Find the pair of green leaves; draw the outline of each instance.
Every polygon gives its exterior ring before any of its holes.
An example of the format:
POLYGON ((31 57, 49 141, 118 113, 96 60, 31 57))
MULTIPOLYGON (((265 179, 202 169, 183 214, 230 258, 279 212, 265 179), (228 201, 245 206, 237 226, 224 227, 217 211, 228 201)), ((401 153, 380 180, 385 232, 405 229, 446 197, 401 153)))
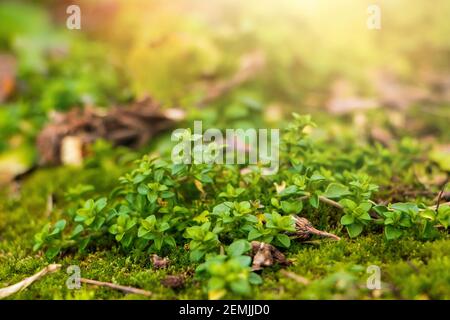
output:
POLYGON ((119 242, 123 242, 126 248, 132 240, 132 237, 130 233, 126 238, 125 236, 136 224, 137 223, 135 218, 130 216, 127 214, 122 213, 117 216, 116 223, 110 226, 109 228, 109 232, 114 235, 115 235, 115 239, 119 242))
POLYGON ((218 247, 219 243, 217 232, 218 234, 219 230, 215 229, 210 231, 211 226, 211 222, 206 222, 199 226, 194 226, 186 228, 184 233, 184 237, 191 240, 189 245, 190 253, 190 259, 195 262, 202 259, 206 253, 218 247))
POLYGON ((233 187, 231 184, 227 184, 226 189, 226 191, 219 193, 218 197, 219 196, 221 198, 232 199, 236 199, 240 196, 245 192, 245 189, 243 188, 238 187, 238 188, 233 187))
POLYGON ((165 243, 168 247, 176 247, 176 242, 174 238, 166 233, 171 227, 167 219, 163 219, 157 220, 156 215, 150 215, 148 218, 140 220, 140 226, 138 230, 138 237, 147 240, 153 240, 153 246, 156 251, 159 252, 165 243))
POLYGON ((92 199, 90 199, 85 202, 84 206, 76 211, 75 222, 82 222, 84 225, 89 226, 95 222, 98 228, 105 222, 105 217, 101 214, 107 204, 107 199, 103 197, 95 201, 92 199))
POLYGON ((264 242, 271 243, 275 240, 276 244, 282 246, 286 248, 290 247, 291 242, 289 237, 286 232, 295 232, 295 223, 291 215, 283 216, 278 213, 274 211, 271 213, 265 213, 264 216, 266 223, 265 225, 260 224, 253 227, 248 234, 248 240, 254 240, 258 239, 264 242))
POLYGON ((341 218, 340 223, 346 227, 348 233, 351 238, 357 237, 363 231, 364 227, 371 219, 369 212, 373 205, 369 202, 362 202, 358 204, 351 200, 347 199, 343 199, 339 202, 342 206, 345 214, 341 218))
POLYGON ((61 250, 62 243, 61 236, 62 238, 62 233, 66 226, 66 220, 63 219, 56 222, 52 229, 51 223, 46 224, 42 229, 41 232, 37 233, 34 238, 35 242, 33 249, 35 251, 39 250, 42 247, 47 247, 46 254, 45 252, 46 258, 50 260, 54 258, 61 250))

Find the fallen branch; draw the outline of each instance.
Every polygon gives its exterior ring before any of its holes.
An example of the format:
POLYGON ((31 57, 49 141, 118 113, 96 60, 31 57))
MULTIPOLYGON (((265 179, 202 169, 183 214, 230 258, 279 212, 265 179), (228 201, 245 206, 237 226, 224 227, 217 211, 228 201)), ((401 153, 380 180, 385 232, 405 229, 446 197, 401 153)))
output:
POLYGON ((80 282, 97 286, 107 287, 113 289, 123 291, 123 292, 137 294, 147 296, 151 296, 152 292, 137 288, 119 285, 113 283, 103 282, 95 280, 83 278, 82 279, 81 277, 80 282))
POLYGON ((285 276, 299 283, 305 285, 307 285, 311 282, 306 278, 289 271, 285 270, 280 270, 280 274, 281 273, 285 276))
POLYGON ((61 266, 60 264, 51 264, 46 267, 37 273, 15 284, 5 288, 1 289, 0 290, 0 299, 1 299, 5 298, 26 288, 34 282, 38 280, 47 274, 52 273, 59 270, 61 266))

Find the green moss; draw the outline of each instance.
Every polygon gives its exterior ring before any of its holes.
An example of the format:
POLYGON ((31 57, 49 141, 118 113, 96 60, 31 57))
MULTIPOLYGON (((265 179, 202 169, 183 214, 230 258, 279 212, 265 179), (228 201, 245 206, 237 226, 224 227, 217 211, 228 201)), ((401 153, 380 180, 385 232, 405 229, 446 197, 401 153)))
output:
MULTIPOLYGON (((393 242, 387 242, 382 234, 366 234, 352 241, 345 237, 339 242, 323 240, 317 244, 307 244, 295 243, 286 254, 294 263, 286 269, 310 280, 310 285, 300 284, 282 274, 279 266, 265 269, 261 274, 264 280, 262 285, 254 288, 254 299, 370 299, 374 298, 433 299, 450 299, 450 293, 450 240, 447 233, 441 240, 426 242, 406 238, 393 242), (374 292, 365 286, 369 274, 365 271, 369 265, 378 265, 381 269, 382 290, 374 292)), ((87 169, 58 168, 40 170, 27 179, 15 197, 5 193, 0 196, 0 287, 11 285, 33 274, 48 264, 42 253, 31 252, 34 234, 49 220, 56 221, 68 206, 63 196, 68 187, 80 183, 96 183, 96 193, 106 193, 110 191, 109 186, 115 184, 119 172, 108 175, 97 168, 87 169), (53 194, 54 203, 52 213, 47 212, 47 196, 53 194)), ((172 262, 167 270, 153 270, 148 254, 140 252, 125 253, 118 247, 107 248, 90 248, 82 254, 69 251, 55 260, 62 265, 61 271, 46 276, 25 290, 10 297, 12 299, 142 299, 142 296, 126 294, 115 290, 84 285, 78 290, 69 290, 65 284, 69 276, 66 271, 69 265, 79 265, 82 277, 142 288, 153 292, 151 299, 203 299, 207 297, 200 282, 189 276, 184 288, 175 290, 164 287, 160 282, 166 275, 185 273, 191 274, 194 267, 189 261, 188 253, 183 247, 169 256, 172 262)), ((330 211, 320 212, 322 217, 333 216, 333 209, 321 209, 330 211)), ((319 226, 331 223, 323 219, 312 219, 319 226)), ((342 235, 344 231, 337 227, 333 231, 342 235)))
MULTIPOLYGON (((254 299, 350 299, 393 298, 416 299, 422 298, 437 299, 450 299, 450 241, 449 237, 432 242, 423 242, 411 239, 388 242, 380 234, 362 236, 355 240, 321 241, 319 245, 295 243, 289 251, 288 256, 294 263, 286 269, 312 281, 309 285, 300 284, 282 274, 278 265, 261 272, 265 283, 255 289, 254 299), (367 273, 366 269, 369 265, 378 265, 381 269, 382 288, 377 294, 366 288, 367 273)), ((182 248, 169 256, 172 262, 167 270, 154 270, 151 266, 149 256, 141 252, 124 253, 119 248, 113 247, 81 254, 69 252, 55 261, 62 264, 61 271, 46 276, 23 291, 12 296, 11 299, 142 299, 142 296, 130 295, 110 289, 83 285, 80 290, 69 290, 65 284, 69 276, 66 272, 68 265, 79 265, 82 277, 139 287, 153 292, 152 299, 202 299, 206 297, 200 283, 191 277, 187 279, 185 288, 174 290, 163 287, 160 282, 166 275, 184 273, 194 267, 189 263, 188 252, 182 248)), ((27 195, 16 200, 3 196, 0 209, 1 232, 0 251, 0 287, 15 283, 43 268, 48 263, 42 255, 31 252, 33 234, 49 219, 46 214, 46 197, 50 192, 60 197, 69 180, 71 185, 75 178, 80 184, 93 177, 91 171, 76 176, 71 170, 62 168, 42 171, 32 176, 24 185, 21 193, 27 195), (43 184, 39 189, 35 184, 43 184)), ((57 202, 50 218, 55 220, 65 206, 57 202)))

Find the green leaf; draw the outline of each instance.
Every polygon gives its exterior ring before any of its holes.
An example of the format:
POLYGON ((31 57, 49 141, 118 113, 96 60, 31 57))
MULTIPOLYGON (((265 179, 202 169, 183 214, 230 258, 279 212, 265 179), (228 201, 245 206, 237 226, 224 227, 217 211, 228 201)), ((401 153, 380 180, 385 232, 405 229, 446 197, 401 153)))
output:
POLYGON ((168 246, 172 247, 176 247, 176 243, 175 239, 171 236, 167 237, 164 237, 164 244, 165 242, 168 246))
POLYGON ((66 220, 62 219, 57 222, 55 224, 54 228, 59 230, 63 230, 65 228, 66 224, 66 220))
POLYGON ((163 242, 163 238, 162 237, 158 237, 154 239, 154 243, 156 250, 159 250, 157 251, 161 250, 163 242))
POLYGON ((138 193, 142 195, 147 195, 147 194, 149 190, 148 186, 144 184, 140 184, 137 189, 138 193))
POLYGON ((37 251, 38 250, 42 247, 43 243, 42 242, 38 242, 36 243, 35 243, 33 247, 33 251, 37 251))
POLYGON ((317 181, 321 181, 326 179, 325 177, 318 172, 314 172, 312 176, 310 177, 309 181, 313 182, 317 181))
POLYGON ((190 252, 190 259, 192 262, 196 262, 200 261, 205 254, 205 252, 198 250, 194 250, 190 252))
POLYGON ((243 256, 239 256, 233 257, 233 260, 238 262, 240 266, 244 268, 249 267, 252 261, 252 258, 250 256, 242 255, 243 256))
POLYGON ((235 293, 241 295, 246 295, 250 294, 251 288, 248 282, 244 279, 239 279, 239 280, 232 282, 230 285, 231 290, 235 293))
POLYGON ((319 207, 319 196, 316 194, 312 194, 309 199, 309 202, 312 207, 316 209, 319 207))
POLYGON ((272 206, 276 207, 274 208, 279 208, 280 206, 279 200, 276 198, 271 198, 271 202, 272 206))
POLYGON ((122 233, 120 233, 116 234, 115 239, 119 242, 122 240, 125 234, 123 231, 122 233))
POLYGON ((339 202, 343 207, 350 210, 351 211, 355 210, 357 207, 356 203, 353 201, 349 199, 343 199, 339 201, 339 202))
POLYGON ((288 214, 293 214, 298 213, 302 210, 303 206, 302 202, 300 201, 290 201, 292 202, 286 201, 281 201, 281 207, 284 212, 288 214))
POLYGON ((369 221, 372 219, 369 214, 368 212, 363 212, 362 214, 358 216, 358 219, 362 220, 369 221))
POLYGON ((53 260, 59 253, 61 249, 60 247, 51 247, 46 250, 45 255, 48 260, 53 260))
POLYGON ((438 220, 445 228, 446 229, 449 227, 450 223, 450 205, 441 205, 438 210, 438 214, 437 216, 438 220))
POLYGON ((409 214, 410 213, 418 213, 418 206, 414 203, 395 203, 390 205, 391 208, 398 211, 409 214))
POLYGON ((231 202, 224 202, 214 207, 213 210, 212 214, 217 215, 221 215, 229 213, 231 209, 232 206, 233 208, 233 203, 231 202))
POLYGON ((390 225, 386 226, 385 227, 385 235, 387 239, 388 240, 392 240, 400 238, 402 234, 402 232, 401 230, 390 225))
POLYGON ((298 187, 294 185, 292 185, 282 190, 279 194, 280 197, 286 197, 294 194, 298 191, 298 187))
POLYGON ((286 248, 289 248, 290 246, 290 241, 291 243, 289 236, 288 236, 284 234, 280 234, 276 235, 276 238, 281 245, 286 248))
POLYGON ((255 285, 259 285, 263 283, 262 277, 257 274, 253 272, 252 271, 249 275, 249 280, 250 284, 255 285))
POLYGON ((249 232, 248 236, 248 240, 251 241, 256 239, 262 236, 262 235, 257 229, 253 229, 249 232))
POLYGON ((367 212, 372 208, 372 204, 369 202, 363 202, 359 204, 358 209, 359 207, 362 211, 367 212))
POLYGON ((221 289, 225 287, 225 280, 222 278, 217 277, 213 277, 209 279, 208 284, 208 289, 211 290, 217 290, 221 289))
POLYGON ((228 246, 226 250, 229 255, 232 256, 239 256, 245 253, 250 250, 251 246, 249 242, 246 240, 237 240, 232 243, 232 244, 228 246))
POLYGON ((172 167, 172 175, 176 175, 175 176, 184 172, 187 170, 187 165, 183 164, 174 164, 172 167))
POLYGON ((323 195, 328 198, 334 199, 336 198, 340 198, 347 195, 350 195, 351 193, 348 187, 338 183, 330 183, 327 187, 324 194, 323 195))
POLYGON ((99 199, 95 202, 95 206, 98 213, 99 212, 105 208, 107 204, 107 198, 104 197, 99 199))
POLYGON ((144 237, 149 233, 151 233, 148 230, 141 226, 138 230, 138 237, 140 238, 144 237))
POLYGON ((388 211, 388 208, 386 206, 378 205, 376 206, 374 206, 373 209, 376 213, 382 216, 384 215, 384 213, 388 211))
POLYGON ((350 237, 353 238, 358 237, 356 236, 360 235, 363 230, 363 225, 359 223, 354 223, 350 225, 345 226, 347 227, 346 228, 350 237))
POLYGON ((70 236, 71 238, 75 237, 79 234, 84 231, 84 229, 83 225, 79 224, 74 228, 74 229, 70 236))
POLYGON ((341 220, 341 224, 344 225, 350 225, 354 223, 354 219, 352 215, 347 214, 343 216, 342 216, 341 220))
POLYGON ((429 220, 432 221, 434 220, 436 215, 435 211, 430 209, 427 209, 422 211, 421 210, 420 215, 421 217, 429 220))

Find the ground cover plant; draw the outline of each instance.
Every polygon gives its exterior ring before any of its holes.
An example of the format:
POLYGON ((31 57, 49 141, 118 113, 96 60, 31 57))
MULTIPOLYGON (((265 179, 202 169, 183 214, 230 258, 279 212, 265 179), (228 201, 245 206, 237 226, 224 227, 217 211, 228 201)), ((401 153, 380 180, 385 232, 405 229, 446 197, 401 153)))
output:
MULTIPOLYGON (((424 0, 402 20, 394 13, 403 1, 385 7, 391 32, 374 37, 365 30, 352 34, 316 20, 314 11, 325 14, 327 6, 303 7, 298 16, 285 15, 300 8, 287 2, 275 11, 268 3, 258 9, 246 4, 192 4, 201 15, 188 14, 181 1, 171 6, 158 1, 143 3, 115 1, 113 6, 76 1, 85 13, 82 31, 65 29, 65 4, 24 2, 0 4, 0 162, 0 298, 15 299, 450 299, 450 252, 449 119, 448 44, 444 15, 431 10, 424 0), (193 147, 197 138, 193 122, 201 120, 204 128, 231 129, 267 128, 280 130, 278 169, 269 175, 265 163, 174 163, 171 129, 187 128, 181 137, 193 147), (418 11, 430 13, 435 19, 407 42, 400 31, 414 23, 424 24, 418 11), (12 292, 4 290, 50 265, 57 264, 25 287, 12 292), (304 24, 303 44, 291 42, 300 21, 304 24), (351 51, 340 43, 316 41, 334 37, 355 43, 351 51), (379 270, 379 286, 370 286, 373 270, 379 270), (275 15, 273 30, 261 26, 275 15), (337 63, 343 51, 348 53, 348 63, 337 63), (52 154, 52 164, 42 160, 45 150, 52 154), (378 42, 386 52, 372 53, 378 42), (135 19, 151 11, 153 19, 135 19), (94 22, 99 16, 105 18, 102 27, 94 22)), ((195 156, 228 149, 227 142, 214 141, 202 149, 192 148, 195 156)), ((344 30, 354 15, 339 15, 344 30)), ((247 139, 237 136, 242 148, 248 152, 247 139)))

